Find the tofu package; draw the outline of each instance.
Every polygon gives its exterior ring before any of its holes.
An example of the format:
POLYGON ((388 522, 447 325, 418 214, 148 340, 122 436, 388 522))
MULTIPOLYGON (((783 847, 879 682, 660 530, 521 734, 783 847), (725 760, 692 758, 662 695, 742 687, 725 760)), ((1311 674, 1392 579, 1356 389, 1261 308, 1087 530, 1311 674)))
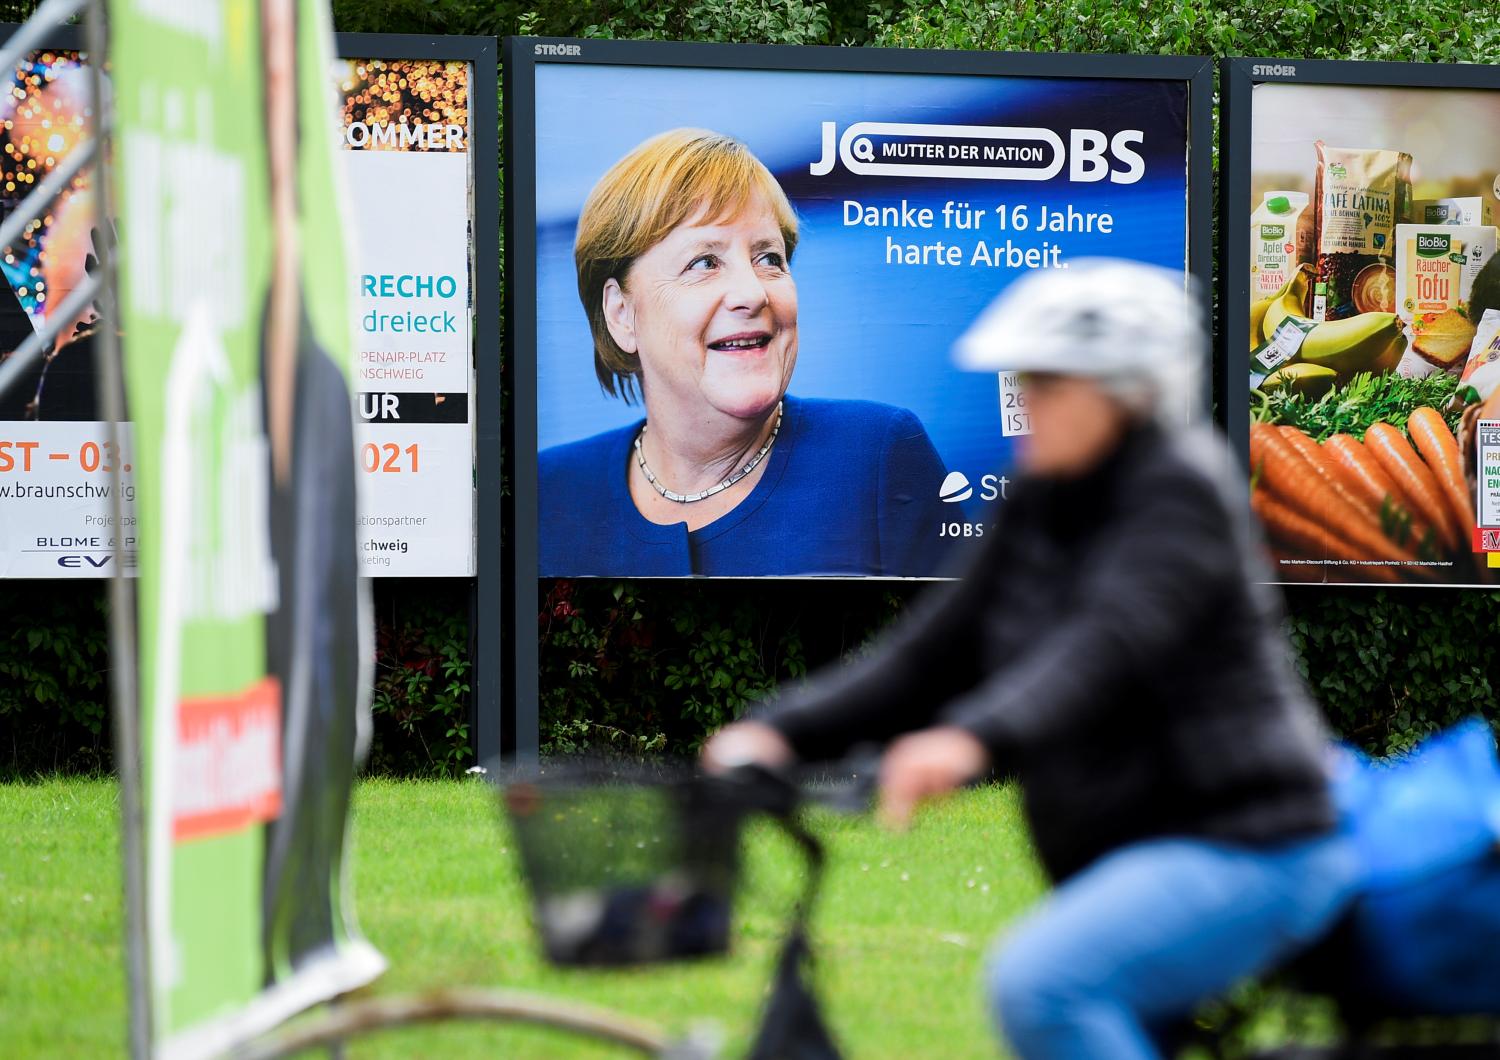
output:
POLYGON ((1497 249, 1497 229, 1491 226, 1468 226, 1403 224, 1396 227, 1396 313, 1404 323, 1410 344, 1396 372, 1409 377, 1421 377, 1442 369, 1456 375, 1462 371, 1475 336, 1475 326, 1466 313, 1475 279, 1497 249))
POLYGON ((1454 197, 1413 201, 1408 211, 1408 219, 1411 223, 1433 225, 1492 225, 1490 202, 1482 196, 1467 197, 1454 197))

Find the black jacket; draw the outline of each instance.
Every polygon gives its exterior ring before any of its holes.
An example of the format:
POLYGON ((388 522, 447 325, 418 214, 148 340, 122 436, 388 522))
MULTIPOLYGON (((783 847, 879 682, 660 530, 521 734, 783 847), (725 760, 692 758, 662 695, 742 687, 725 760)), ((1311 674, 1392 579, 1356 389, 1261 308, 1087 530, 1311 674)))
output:
POLYGON ((1225 447, 1207 433, 1172 437, 1153 427, 1140 427, 1100 466, 1079 480, 1018 482, 979 555, 961 580, 934 590, 863 660, 820 677, 765 710, 762 719, 781 731, 803 758, 833 758, 854 744, 936 724, 957 724, 987 744, 999 768, 1020 779, 1037 851, 1054 879, 1064 878, 1120 844, 1157 835, 1193 835, 1256 843, 1321 832, 1334 823, 1322 760, 1324 736, 1317 714, 1291 667, 1276 594, 1268 586, 1246 508, 1231 490, 1225 447))

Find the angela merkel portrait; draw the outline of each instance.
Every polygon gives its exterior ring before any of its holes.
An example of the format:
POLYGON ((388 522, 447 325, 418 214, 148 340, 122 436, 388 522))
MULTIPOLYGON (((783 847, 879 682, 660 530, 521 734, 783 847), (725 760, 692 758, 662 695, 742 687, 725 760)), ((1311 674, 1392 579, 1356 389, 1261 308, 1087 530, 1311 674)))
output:
MULTIPOLYGON (((646 140, 614 164, 594 186, 579 217, 575 243, 578 292, 591 333, 594 370, 606 395, 643 407, 644 417, 627 426, 543 450, 539 460, 539 540, 541 576, 931 575, 941 554, 943 465, 922 424, 906 409, 868 401, 800 398, 789 392, 799 357, 797 286, 792 266, 799 236, 797 215, 775 177, 741 142, 699 129, 676 129, 646 140)), ((848 342, 873 344, 879 334, 849 334, 848 342)))

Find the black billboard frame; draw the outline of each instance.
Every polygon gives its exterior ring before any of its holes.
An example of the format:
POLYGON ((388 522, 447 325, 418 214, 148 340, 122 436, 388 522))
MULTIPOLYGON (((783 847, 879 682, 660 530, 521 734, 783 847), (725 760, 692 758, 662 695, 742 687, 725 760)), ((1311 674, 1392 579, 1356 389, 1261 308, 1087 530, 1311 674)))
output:
POLYGON ((539 743, 538 539, 536 365, 533 354, 536 339, 535 316, 535 71, 541 63, 1048 78, 1178 81, 1188 86, 1187 262, 1203 296, 1204 324, 1208 325, 1212 271, 1214 62, 1208 57, 1030 53, 584 39, 515 36, 503 40, 503 158, 507 274, 505 288, 505 359, 512 388, 504 439, 512 501, 507 510, 504 538, 512 636, 506 638, 510 704, 504 725, 509 745, 521 761, 535 760, 539 743))
POLYGON ((501 318, 497 298, 500 287, 500 164, 498 136, 499 42, 494 36, 336 33, 337 58, 469 62, 473 75, 469 88, 469 147, 473 185, 472 243, 474 316, 473 375, 474 401, 473 450, 475 575, 470 584, 470 655, 473 667, 471 706, 471 745, 479 763, 498 757, 504 747, 506 705, 505 567, 498 549, 485 545, 500 540, 505 519, 503 499, 501 318), (490 87, 476 91, 481 82, 490 87))

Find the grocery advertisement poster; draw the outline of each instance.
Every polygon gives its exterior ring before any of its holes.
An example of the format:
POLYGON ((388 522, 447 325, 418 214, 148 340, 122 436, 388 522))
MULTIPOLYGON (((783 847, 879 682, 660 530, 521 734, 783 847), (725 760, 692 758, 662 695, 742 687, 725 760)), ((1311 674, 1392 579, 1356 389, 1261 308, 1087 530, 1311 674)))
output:
MULTIPOLYGON (((356 227, 354 277, 359 295, 351 311, 359 348, 357 379, 362 493, 360 560, 362 573, 375 576, 470 576, 474 573, 472 213, 467 63, 373 58, 337 61, 331 71, 341 109, 340 143, 356 227)), ((135 502, 136 480, 128 430, 118 454, 97 414, 93 357, 99 310, 91 306, 17 386, 0 395, 0 577, 102 577, 111 573, 116 535, 122 535, 127 572, 134 574, 133 516, 116 528, 111 513, 112 471, 121 466, 127 507, 135 502)), ((36 51, 16 68, 0 99, 0 217, 74 149, 89 113, 88 72, 75 51, 36 51)), ((19 345, 91 270, 96 229, 87 167, 17 245, 0 249, 0 359, 19 345)))
POLYGON ((1500 91, 1351 86, 1271 82, 1254 85, 1251 104, 1250 199, 1242 219, 1250 234, 1249 275, 1249 334, 1231 337, 1230 349, 1247 350, 1250 395, 1250 469, 1253 508, 1265 526, 1280 579, 1288 582, 1470 584, 1494 582, 1500 554, 1482 522, 1481 423, 1500 416, 1500 277, 1495 220, 1500 183, 1500 148, 1477 130, 1500 127, 1500 91))
POLYGON ((1032 269, 1066 269, 1079 258, 1108 255, 1187 270, 1189 99, 1186 81, 714 68, 556 62, 536 65, 534 143, 539 574, 548 576, 942 576, 957 551, 976 546, 1006 500, 1014 445, 1027 431, 1025 399, 1013 375, 962 373, 950 360, 953 342, 1009 283, 1032 269))

